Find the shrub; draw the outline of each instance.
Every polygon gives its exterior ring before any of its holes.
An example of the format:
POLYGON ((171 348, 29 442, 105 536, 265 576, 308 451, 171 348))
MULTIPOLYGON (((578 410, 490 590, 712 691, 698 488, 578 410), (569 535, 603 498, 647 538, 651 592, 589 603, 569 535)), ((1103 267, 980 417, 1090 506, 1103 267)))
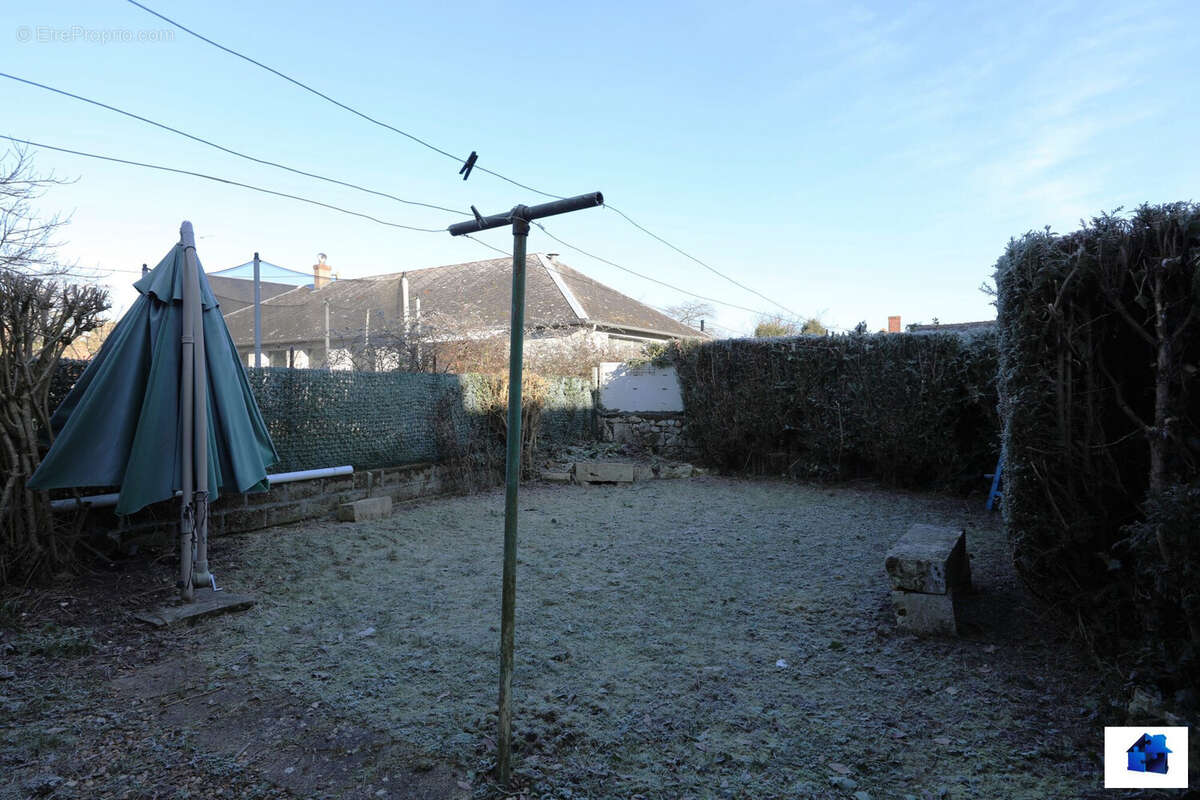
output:
POLYGON ((1104 214, 1070 235, 1036 232, 1011 242, 996 266, 1000 360, 999 387, 1005 452, 1005 518, 1018 570, 1041 597, 1077 616, 1097 652, 1138 663, 1165 682, 1184 674, 1193 662, 1199 629, 1194 591, 1197 551, 1182 529, 1195 501, 1188 488, 1200 474, 1200 398, 1196 378, 1200 344, 1192 336, 1200 291, 1200 207, 1189 204, 1143 206, 1131 215, 1104 214))
POLYGON ((930 335, 893 334, 729 340, 673 346, 667 355, 677 368, 684 397, 686 431, 706 461, 725 470, 784 473, 800 477, 839 479, 870 477, 892 486, 965 488, 981 485, 983 474, 994 466, 999 444, 994 390, 995 352, 993 337, 986 334, 970 338, 946 334, 930 335))
POLYGON ((65 371, 59 369, 59 357, 72 340, 100 325, 99 315, 108 308, 107 291, 54 277, 38 277, 0 264, 0 397, 5 398, 0 418, 0 585, 19 577, 51 573, 71 564, 74 553, 73 532, 57 522, 51 513, 47 493, 27 489, 27 483, 41 461, 42 448, 51 433, 48 397, 54 378, 65 371))

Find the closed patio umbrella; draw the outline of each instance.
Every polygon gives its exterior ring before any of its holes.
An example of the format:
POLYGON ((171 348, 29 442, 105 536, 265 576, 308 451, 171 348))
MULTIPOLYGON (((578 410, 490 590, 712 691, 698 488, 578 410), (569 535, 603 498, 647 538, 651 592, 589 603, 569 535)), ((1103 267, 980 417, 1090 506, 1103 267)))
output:
POLYGON ((130 514, 182 491, 181 534, 181 582, 185 601, 192 599, 192 585, 211 581, 207 566, 207 505, 222 493, 267 491, 267 469, 279 461, 218 305, 196 256, 192 224, 183 222, 179 241, 154 269, 134 284, 140 296, 115 328, 51 419, 55 442, 28 484, 34 489, 115 486, 120 490, 115 513, 130 514))

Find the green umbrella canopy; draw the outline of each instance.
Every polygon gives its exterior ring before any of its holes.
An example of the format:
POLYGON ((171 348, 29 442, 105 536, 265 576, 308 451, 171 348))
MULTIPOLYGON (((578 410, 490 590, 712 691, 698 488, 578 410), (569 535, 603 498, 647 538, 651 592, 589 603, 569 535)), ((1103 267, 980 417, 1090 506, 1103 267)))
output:
MULTIPOLYGON (((123 317, 50 420, 57 437, 28 484, 35 489, 120 486, 117 514, 131 514, 150 504, 171 498, 181 487, 181 457, 180 390, 182 366, 181 347, 184 247, 177 244, 152 271, 133 284, 141 295, 123 317)), ((279 461, 231 338, 202 268, 198 270, 208 381, 208 483, 211 500, 223 493, 267 491, 267 469, 279 461)))

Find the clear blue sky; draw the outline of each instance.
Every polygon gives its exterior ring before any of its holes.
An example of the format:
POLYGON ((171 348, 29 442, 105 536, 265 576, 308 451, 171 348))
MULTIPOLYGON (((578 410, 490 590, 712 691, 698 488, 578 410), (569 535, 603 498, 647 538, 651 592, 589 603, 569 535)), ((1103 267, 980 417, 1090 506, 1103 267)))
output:
MULTIPOLYGON (((910 321, 986 319, 995 313, 979 289, 1009 238, 1046 225, 1064 233, 1102 209, 1195 198, 1200 166, 1195 150, 1200 123, 1200 5, 1191 0, 1153 2, 705 3, 327 3, 146 0, 147 6, 457 155, 478 150, 481 165, 557 195, 602 190, 610 202, 667 239, 788 308, 838 327, 883 327, 890 313, 910 321)), ((0 10, 0 69, 112 104, 246 152, 422 201, 492 213, 544 199, 478 172, 465 184, 450 160, 367 123, 169 26, 123 0, 8 0, 0 10)), ((175 241, 180 219, 194 221, 202 262, 211 271, 245 262, 255 250, 274 263, 307 271, 320 251, 347 278, 489 257, 480 245, 443 235, 406 232, 240 189, 45 151, 36 154, 39 169, 79 180, 50 192, 41 207, 74 215, 61 256, 82 266, 129 270, 158 260, 175 241)), ((93 107, 0 78, 1 133, 62 146, 200 171, 307 196, 403 223, 440 228, 458 219, 257 166, 93 107)), ((547 220, 549 230, 580 247, 687 290, 762 311, 780 310, 657 243, 605 208, 547 220)), ((687 298, 555 244, 535 230, 529 244, 647 303, 665 307, 687 298)), ((716 323, 740 332, 753 328, 754 314, 717 305, 716 323)), ((110 275, 118 306, 129 304, 131 273, 110 275)), ((499 230, 482 238, 507 250, 512 239, 499 230)))

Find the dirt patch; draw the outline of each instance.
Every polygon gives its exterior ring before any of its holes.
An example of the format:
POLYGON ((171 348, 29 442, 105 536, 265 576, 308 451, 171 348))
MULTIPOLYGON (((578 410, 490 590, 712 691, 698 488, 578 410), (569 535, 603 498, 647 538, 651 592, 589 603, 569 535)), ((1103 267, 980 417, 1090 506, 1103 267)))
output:
POLYGON ((254 676, 254 665, 247 661, 209 666, 201 654, 212 645, 204 625, 153 631, 132 619, 132 612, 171 599, 168 568, 139 565, 122 574, 92 577, 52 591, 5 599, 11 614, 0 637, 0 704, 5 712, 0 718, 0 797, 257 798, 293 797, 438 799, 466 797, 469 786, 445 761, 417 751, 383 731, 369 729, 320 702, 267 688, 254 676))
MULTIPOLYGON (((708 477, 608 487, 533 486, 522 488, 514 692, 518 782, 528 794, 552 797, 853 797, 857 791, 875 798, 1078 797, 1101 794, 1100 739, 1111 710, 1097 701, 1099 677, 1056 624, 1037 615, 1012 572, 997 520, 975 502, 875 490, 708 477), (966 527, 977 593, 967 598, 963 638, 918 640, 895 633, 883 563, 888 547, 914 521, 966 527)), ((390 519, 359 524, 318 523, 217 540, 212 555, 220 583, 258 598, 254 609, 174 633, 139 632, 132 646, 158 647, 157 658, 127 658, 100 683, 94 668, 73 689, 141 720, 170 753, 188 753, 197 775, 238 776, 227 792, 319 796, 419 796, 488 795, 494 744, 503 494, 493 493, 401 505, 390 519), (185 675, 192 699, 176 701, 185 675)), ((144 741, 133 750, 149 777, 168 779, 144 741)), ((31 733, 53 713, 26 708, 14 732, 31 733)), ((54 766, 26 747, 24 775, 54 766)), ((4 765, 19 748, 7 741, 4 765)))

